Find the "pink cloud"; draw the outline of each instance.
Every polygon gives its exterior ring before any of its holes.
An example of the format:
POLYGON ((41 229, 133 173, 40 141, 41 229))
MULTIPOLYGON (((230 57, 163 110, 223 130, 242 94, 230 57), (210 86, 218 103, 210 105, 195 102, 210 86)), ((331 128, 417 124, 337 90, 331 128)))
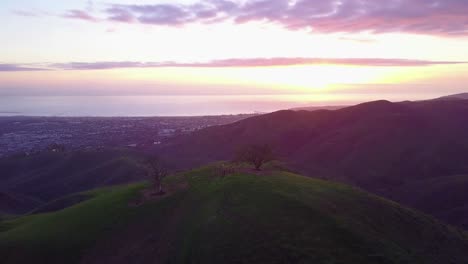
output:
POLYGON ((30 65, 20 64, 0 64, 0 72, 11 71, 26 71, 57 70, 99 70, 125 68, 150 68, 173 67, 224 68, 229 67, 259 67, 282 66, 307 65, 324 65, 322 64, 335 65, 368 66, 375 67, 410 67, 436 65, 468 63, 460 61, 434 61, 420 60, 398 59, 366 58, 299 58, 235 58, 202 62, 183 63, 175 62, 148 62, 126 61, 79 62, 59 63, 30 65))
POLYGON ((135 21, 135 17, 133 13, 131 11, 124 8, 119 8, 118 6, 114 6, 112 7, 107 9, 106 12, 108 16, 107 19, 112 21, 128 23, 132 23, 135 21))
POLYGON ((97 22, 98 20, 97 18, 91 15, 87 12, 86 11, 73 9, 74 10, 68 10, 63 16, 63 17, 72 19, 76 19, 88 21, 93 22, 97 22))
POLYGON ((140 5, 113 5, 105 11, 108 20, 123 22, 136 22, 147 24, 177 26, 194 22, 209 23, 213 21, 231 20, 237 23, 245 23, 255 21, 264 21, 281 25, 290 29, 308 29, 318 32, 328 33, 345 32, 349 33, 367 31, 376 33, 399 32, 439 35, 468 35, 468 0, 446 0, 442 1, 428 0, 344 0, 340 1, 330 0, 298 0, 294 5, 285 0, 256 0, 243 3, 224 0, 205 0, 192 5, 170 4, 140 5))
POLYGON ((97 70, 104 69, 127 68, 147 68, 170 67, 200 67, 198 68, 209 67, 217 68, 226 67, 258 67, 281 66, 306 65, 317 65, 326 64, 343 65, 364 66, 387 67, 394 67, 398 66, 403 67, 424 66, 446 64, 458 64, 467 62, 443 61, 431 61, 419 60, 397 59, 365 58, 248 58, 244 59, 231 59, 217 60, 206 62, 183 63, 173 62, 134 62, 130 61, 122 62, 76 62, 56 64, 51 65, 49 67, 66 70, 97 70))
MULTIPOLYGON (((329 0, 299 0, 295 1, 281 0, 249 0, 245 1, 223 0, 200 0, 192 4, 181 4, 172 2, 164 4, 141 5, 135 4, 111 4, 95 16, 91 12, 96 12, 93 3, 89 1, 86 10, 71 9, 66 12, 62 17, 93 22, 104 21, 170 26, 181 26, 192 23, 215 23, 223 21, 232 21, 236 23, 246 23, 258 21, 281 25, 291 30, 309 30, 313 32, 328 33, 354 33, 361 32, 382 33, 397 32, 449 36, 468 36, 468 0, 462 0, 329 0)), ((16 15, 25 16, 40 16, 40 11, 13 11, 16 15)))

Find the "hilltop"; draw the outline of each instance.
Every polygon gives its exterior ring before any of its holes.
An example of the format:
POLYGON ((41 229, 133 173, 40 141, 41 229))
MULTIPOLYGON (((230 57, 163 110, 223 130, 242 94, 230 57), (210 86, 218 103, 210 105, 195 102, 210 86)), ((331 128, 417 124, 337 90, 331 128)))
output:
MULTIPOLYGON (((178 137, 160 147, 157 151, 174 160, 183 168, 189 168, 218 160, 231 159, 234 152, 240 146, 251 144, 267 144, 271 146, 279 159, 286 162, 288 166, 304 175, 329 179, 355 185, 377 194, 401 201, 408 206, 407 200, 397 196, 401 187, 416 182, 434 178, 468 174, 468 100, 433 100, 429 101, 392 103, 388 101, 376 101, 336 110, 300 111, 280 111, 244 120, 231 124, 208 128, 189 135, 178 137)), ((443 218, 450 223, 459 224, 460 220, 453 215, 443 218)), ((449 194, 449 188, 431 200, 443 199, 449 194)), ((434 212, 426 207, 416 207, 427 212, 434 212)), ((446 209, 454 209, 452 204, 446 203, 446 209)))
POLYGON ((142 203, 139 194, 146 185, 140 184, 109 188, 85 193, 90 197, 82 202, 60 211, 26 216, 2 222, 0 226, 0 256, 4 263, 220 263, 442 263, 467 263, 468 237, 464 232, 442 224, 428 216, 363 191, 344 185, 306 177, 286 172, 267 170, 259 175, 244 169, 221 178, 215 165, 168 177, 164 185, 172 190, 164 197, 142 203))

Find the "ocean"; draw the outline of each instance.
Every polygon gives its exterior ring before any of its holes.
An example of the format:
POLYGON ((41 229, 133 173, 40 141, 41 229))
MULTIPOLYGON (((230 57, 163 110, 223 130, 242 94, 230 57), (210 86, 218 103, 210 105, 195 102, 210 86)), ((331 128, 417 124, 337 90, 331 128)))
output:
POLYGON ((268 112, 295 107, 300 107, 313 105, 312 102, 305 101, 297 102, 292 97, 277 95, 254 95, 202 96, 180 96, 175 96, 0 96, 0 116, 114 116, 188 116, 234 114, 262 112, 268 112))

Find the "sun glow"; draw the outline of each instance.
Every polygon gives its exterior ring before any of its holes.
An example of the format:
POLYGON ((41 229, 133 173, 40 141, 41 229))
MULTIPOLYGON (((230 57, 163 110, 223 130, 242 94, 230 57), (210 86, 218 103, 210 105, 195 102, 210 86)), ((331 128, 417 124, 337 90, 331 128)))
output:
POLYGON ((242 86, 268 87, 282 89, 286 88, 304 90, 302 91, 326 89, 340 84, 384 83, 393 82, 403 79, 399 69, 395 67, 371 67, 357 66, 327 65, 318 65, 283 66, 267 67, 239 67, 217 68, 179 68, 137 69, 115 70, 112 74, 116 78, 124 80, 137 80, 151 82, 151 80, 157 80, 171 83, 188 84, 206 84, 219 85, 226 84, 242 86))
POLYGON ((341 91, 359 86, 371 88, 380 85, 399 85, 403 84, 414 85, 461 85, 466 78, 464 73, 468 72, 468 65, 462 64, 448 67, 444 65, 419 67, 378 67, 322 64, 318 65, 285 66, 265 67, 174 67, 152 68, 129 68, 102 70, 70 70, 27 72, 10 72, 0 73, 0 82, 13 88, 18 87, 49 87, 63 92, 73 89, 79 89, 79 93, 92 94, 94 90, 103 93, 126 94, 130 93, 141 94, 219 94, 306 94, 327 93, 341 91), (458 84, 446 83, 453 79, 460 80, 458 84), (454 78, 445 78, 450 75, 454 78), (202 86, 204 91, 199 91, 202 86))

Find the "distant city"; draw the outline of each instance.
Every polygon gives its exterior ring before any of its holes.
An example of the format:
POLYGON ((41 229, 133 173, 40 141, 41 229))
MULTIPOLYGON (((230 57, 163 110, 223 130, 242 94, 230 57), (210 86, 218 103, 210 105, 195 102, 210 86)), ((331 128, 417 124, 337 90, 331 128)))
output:
POLYGON ((0 157, 15 154, 30 154, 47 150, 53 150, 59 146, 60 150, 94 149, 110 147, 118 147, 143 149, 163 143, 166 139, 177 135, 186 134, 206 127, 231 123, 253 116, 255 114, 246 114, 244 115, 231 115, 188 117, 0 117, 0 157))

